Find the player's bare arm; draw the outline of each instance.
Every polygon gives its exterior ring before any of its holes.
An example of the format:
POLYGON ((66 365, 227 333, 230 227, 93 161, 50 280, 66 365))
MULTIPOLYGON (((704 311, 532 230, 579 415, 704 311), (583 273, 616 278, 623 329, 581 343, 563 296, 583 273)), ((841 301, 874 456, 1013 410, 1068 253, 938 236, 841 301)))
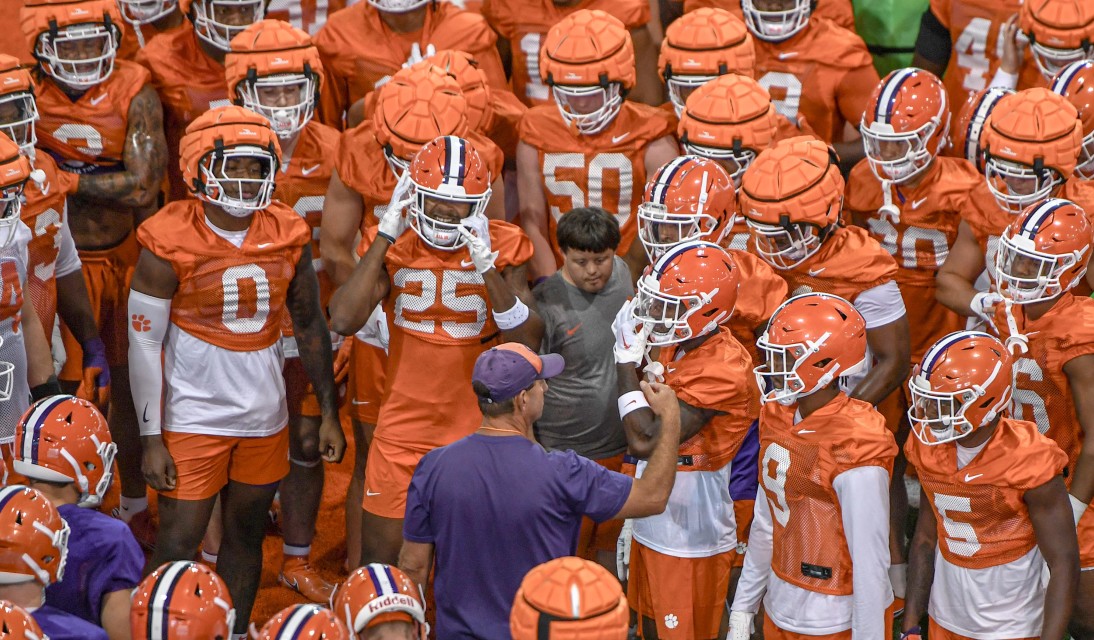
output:
POLYGON ((984 256, 971 229, 966 222, 962 221, 959 226, 958 234, 945 262, 936 275, 936 300, 956 313, 968 317, 975 317, 971 304, 977 292, 973 284, 985 268, 984 256))
POLYGON ((336 387, 333 376, 333 362, 332 347, 327 323, 321 308, 318 279, 314 270, 310 245, 304 245, 302 253, 288 291, 287 302, 302 363, 315 390, 322 414, 318 443, 304 439, 305 446, 317 446, 319 454, 328 462, 340 462, 345 452, 346 441, 338 420, 337 409, 336 387))
MULTIPOLYGON (((642 459, 649 458, 653 452, 660 437, 662 426, 660 418, 651 409, 643 408, 627 413, 623 418, 623 423, 627 436, 629 452, 634 456, 642 459)), ((691 438, 714 417, 723 413, 718 411, 694 407, 679 399, 680 427, 679 444, 691 438)), ((641 390, 635 367, 629 364, 621 364, 617 366, 618 391, 620 396, 633 391, 641 390)))
POLYGON ((911 66, 926 70, 941 78, 945 71, 952 53, 952 37, 948 30, 928 6, 922 16, 914 53, 911 66))
MULTIPOLYGON (((527 264, 522 264, 505 268, 496 280, 488 271, 483 277, 491 303, 496 311, 504 311, 512 308, 519 299, 529 310, 528 317, 522 324, 509 330, 502 331, 502 340, 508 342, 519 342, 534 350, 538 350, 543 340, 544 322, 536 309, 534 297, 528 287, 527 264), (496 304, 495 289, 500 298, 513 297, 507 308, 499 308, 496 304)), ((496 276, 497 270, 491 270, 496 276)))
POLYGON ((99 336, 99 332, 91 309, 85 281, 82 271, 78 270, 63 276, 56 278, 57 296, 57 312, 70 331, 81 345, 99 336))
POLYGON ((1068 379, 1080 428, 1086 434, 1077 460, 1070 488, 1070 494, 1081 503, 1087 505, 1094 499, 1094 394, 1090 393, 1094 386, 1094 355, 1084 355, 1070 360, 1064 365, 1063 370, 1068 379))
POLYGON ((410 577, 419 585, 424 587, 428 582, 429 573, 433 565, 434 545, 429 543, 419 543, 404 540, 398 559, 398 567, 410 577))
POLYGON ((344 284, 353 270, 356 263, 354 252, 354 240, 361 225, 364 208, 362 197, 344 184, 335 169, 332 175, 325 198, 320 234, 324 268, 336 285, 344 284))
POLYGON ((107 633, 111 639, 131 637, 130 619, 132 596, 132 591, 128 589, 123 589, 106 593, 101 606, 100 625, 107 633))
POLYGON ((933 511, 929 506, 920 510, 915 531, 909 544, 908 557, 908 569, 906 589, 905 608, 902 631, 907 631, 917 626, 927 610, 934 575, 935 557, 937 550, 937 522, 933 511))
MULTIPOLYGON (((390 290, 390 280, 384 264, 384 257, 392 244, 387 238, 377 237, 354 268, 346 282, 332 294, 328 309, 331 321, 331 330, 348 337, 363 327, 376 305, 386 297, 390 290)), ((327 251, 324 246, 324 256, 327 251)))
POLYGON ((530 274, 533 280, 552 275, 557 269, 554 253, 548 236, 548 211, 546 199, 540 183, 541 170, 536 149, 522 141, 517 146, 517 164, 519 204, 522 228, 533 244, 534 252, 529 265, 530 274))
POLYGON ((24 298, 25 302, 22 306, 22 323, 24 334, 24 345, 27 361, 27 377, 28 385, 32 389, 50 381, 54 374, 52 355, 41 323, 33 306, 29 301, 29 298, 24 298))
POLYGON ((650 32, 646 24, 630 30, 635 53, 636 85, 629 96, 632 100, 653 106, 657 106, 663 103, 665 99, 661 79, 658 74, 658 47, 654 42, 650 32))
POLYGON ((907 317, 903 316, 895 321, 866 331, 867 342, 875 361, 866 376, 851 393, 851 397, 862 400, 875 405, 899 387, 906 379, 910 371, 910 348, 909 327, 907 317))
POLYGON ((658 437, 641 478, 635 479, 625 503, 615 517, 621 519, 650 516, 662 513, 666 508, 674 483, 677 461, 677 444, 680 440, 681 412, 684 403, 679 402, 672 388, 663 384, 642 382, 640 387, 650 408, 643 410, 657 417, 660 428, 658 437))
POLYGON ((82 197, 122 205, 136 209, 147 209, 156 203, 166 166, 167 152, 163 128, 162 110, 160 100, 151 85, 146 85, 134 97, 129 107, 126 140, 123 156, 124 171, 112 173, 84 175, 80 179, 77 194, 82 197))
POLYGON ((1047 640, 1061 640, 1065 637, 1079 582, 1079 556, 1077 539, 1066 487, 1061 476, 1057 476, 1042 486, 1026 491, 1023 498, 1033 525, 1038 546, 1048 565, 1050 576, 1045 595, 1044 622, 1040 638, 1047 640))

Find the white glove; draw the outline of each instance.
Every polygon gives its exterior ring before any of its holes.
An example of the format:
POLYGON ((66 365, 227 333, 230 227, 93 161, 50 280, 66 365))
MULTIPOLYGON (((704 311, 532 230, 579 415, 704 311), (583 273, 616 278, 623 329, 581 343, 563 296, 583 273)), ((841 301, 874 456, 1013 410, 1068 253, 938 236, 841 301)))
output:
POLYGON ((390 338, 386 313, 383 308, 382 304, 377 304, 365 324, 355 335, 361 341, 376 347, 381 348, 386 352, 389 348, 390 338))
POLYGON ((1088 505, 1083 503, 1083 502, 1074 496, 1069 494, 1070 501, 1073 512, 1074 519, 1077 526, 1088 507, 1088 505))
POLYGON ((645 357, 647 336, 651 330, 647 327, 639 328, 637 319, 634 315, 633 311, 637 303, 637 298, 632 298, 623 305, 617 314, 612 326, 615 337, 615 344, 613 350, 616 364, 633 364, 636 368, 645 357))
POLYGON ((646 375, 647 381, 663 383, 665 379, 664 375, 665 371, 664 365, 658 361, 652 361, 643 368, 643 373, 646 375))
POLYGON ((404 211, 411 204, 413 197, 411 193, 413 185, 408 172, 404 172, 395 187, 388 205, 383 210, 379 217, 378 234, 393 244, 407 228, 407 222, 404 211))
POLYGON ((627 580, 629 576, 630 554, 633 537, 633 519, 626 519, 621 529, 621 533, 617 540, 616 560, 617 570, 617 577, 622 581, 627 580))
POLYGON ((1004 297, 995 292, 980 292, 975 295, 970 304, 971 310, 981 319, 989 325, 993 325, 994 306, 1004 301, 1004 297))
POLYGON ((729 622, 729 631, 727 636, 727 640, 749 640, 753 629, 753 621, 755 614, 741 611, 731 611, 729 622))
POLYGON ((436 49, 433 44, 428 44, 423 52, 418 42, 414 42, 412 45, 410 54, 407 60, 403 63, 402 67, 405 68, 409 67, 427 58, 434 56, 436 53, 436 49))
POLYGON ((465 238, 470 256, 477 272, 482 275, 493 268, 499 252, 491 250, 491 241, 489 233, 489 221, 482 215, 473 215, 462 220, 458 230, 461 236, 465 238))

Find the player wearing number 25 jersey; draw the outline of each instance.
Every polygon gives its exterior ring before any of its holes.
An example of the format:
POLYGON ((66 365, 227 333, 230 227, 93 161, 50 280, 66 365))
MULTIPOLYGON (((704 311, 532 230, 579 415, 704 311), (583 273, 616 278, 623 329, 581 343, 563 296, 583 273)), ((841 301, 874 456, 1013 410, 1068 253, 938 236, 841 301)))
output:
POLYGON ((919 621, 926 609, 930 615, 930 638, 949 640, 976 638, 1032 639, 1064 637, 1068 621, 1068 607, 1077 577, 1077 551, 1065 485, 1060 475, 1068 460, 1062 451, 1031 422, 1009 419, 1013 362, 1002 341, 982 332, 962 331, 949 334, 929 348, 909 383, 913 404, 909 414, 915 436, 906 443, 907 457, 917 470, 928 510, 922 508, 910 549, 909 591, 902 638, 920 638, 919 621), (1050 575, 1047 584, 1042 577, 1046 559, 1050 575))
POLYGON ((847 397, 839 390, 838 377, 864 369, 867 362, 866 320, 847 300, 829 294, 812 293, 792 298, 776 311, 758 345, 767 363, 755 369, 763 404, 760 416, 760 477, 763 496, 758 498, 744 568, 731 608, 729 638, 746 638, 762 598, 766 614, 764 637, 773 639, 811 637, 839 639, 887 637, 889 628, 886 612, 894 597, 889 582, 889 481, 897 446, 881 415, 867 403, 847 397))

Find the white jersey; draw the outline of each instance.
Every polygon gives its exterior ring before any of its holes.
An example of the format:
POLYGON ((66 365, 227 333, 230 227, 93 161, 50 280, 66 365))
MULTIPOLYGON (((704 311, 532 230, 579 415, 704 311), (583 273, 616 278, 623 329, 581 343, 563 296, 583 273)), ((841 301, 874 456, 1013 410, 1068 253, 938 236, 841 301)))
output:
POLYGON ((22 310, 27 273, 28 255, 28 244, 32 236, 30 229, 23 223, 19 221, 12 238, 0 251, 0 334, 0 432, 0 444, 13 443, 16 424, 30 404, 30 392, 27 377, 27 362, 22 321, 22 310))

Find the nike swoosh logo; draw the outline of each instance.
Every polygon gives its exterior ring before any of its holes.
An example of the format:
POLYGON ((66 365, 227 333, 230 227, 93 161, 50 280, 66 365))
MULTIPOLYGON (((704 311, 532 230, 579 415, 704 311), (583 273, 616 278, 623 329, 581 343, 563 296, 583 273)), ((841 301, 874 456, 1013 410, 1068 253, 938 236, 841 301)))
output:
POLYGON ((92 106, 96 106, 104 100, 109 95, 105 93, 95 98, 88 99, 92 106))
POLYGON ((474 262, 472 261, 468 261, 464 260, 466 261, 461 261, 461 266, 465 268, 473 267, 474 266, 474 262))
POLYGON ((808 430, 802 429, 804 430, 799 430, 798 433, 799 435, 816 433, 816 431, 814 430, 808 430))
POLYGON ((50 186, 49 183, 42 183, 39 188, 40 191, 43 196, 49 195, 48 194, 50 190, 50 186))
POLYGON ((372 491, 366 489, 366 496, 371 497, 379 496, 381 492, 370 492, 372 491))
POLYGON ((799 55, 799 52, 794 51, 792 52, 783 52, 778 54, 778 59, 783 60, 791 58, 799 55))
POLYGON ((145 424, 149 422, 149 420, 147 416, 148 405, 146 404, 143 411, 142 420, 145 424))
POLYGON ((359 401, 355 399, 352 399, 351 401, 353 405, 359 406, 363 405, 367 405, 371 403, 368 401, 359 401))
POLYGON ((926 198, 921 198, 923 199, 916 200, 911 203, 911 208, 914 210, 918 208, 921 205, 928 199, 926 198))
POLYGON ((971 481, 984 475, 985 474, 981 473, 979 474, 971 475, 966 473, 965 478, 965 482, 971 482, 971 481))
POLYGON ((667 373, 672 373, 676 371, 676 368, 672 367, 670 367, 666 369, 667 373))
POLYGON ((613 136, 612 139, 612 143, 614 144, 619 142, 623 140, 629 136, 631 132, 627 132, 617 136, 613 136))
POLYGON ((624 407, 625 408, 637 403, 637 401, 636 400, 632 400, 628 402, 624 407))
POLYGON ((579 330, 583 323, 579 323, 576 325, 571 329, 565 331, 566 335, 568 336, 572 336, 579 330))
POLYGON ((300 173, 304 176, 308 176, 315 171, 320 168, 321 164, 317 164, 309 168, 302 168, 300 173))
POLYGON ((816 277, 826 270, 826 268, 821 268, 817 269, 809 269, 808 271, 808 275, 812 277, 816 277))
POLYGON ((268 243, 261 243, 256 245, 256 248, 261 249, 272 245, 274 243, 270 242, 266 242, 268 243))

